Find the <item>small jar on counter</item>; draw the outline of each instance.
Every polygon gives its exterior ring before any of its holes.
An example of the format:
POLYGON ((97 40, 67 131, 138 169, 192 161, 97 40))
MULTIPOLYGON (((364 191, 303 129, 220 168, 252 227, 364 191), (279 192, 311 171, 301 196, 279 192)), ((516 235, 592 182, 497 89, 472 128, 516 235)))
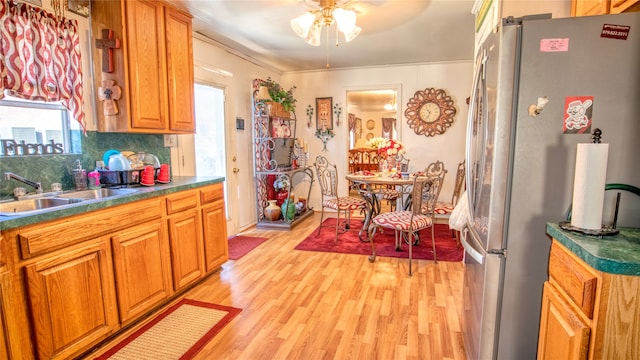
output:
POLYGON ((97 171, 92 171, 87 174, 88 181, 88 185, 89 189, 97 189, 101 188, 100 177, 100 173, 97 171))

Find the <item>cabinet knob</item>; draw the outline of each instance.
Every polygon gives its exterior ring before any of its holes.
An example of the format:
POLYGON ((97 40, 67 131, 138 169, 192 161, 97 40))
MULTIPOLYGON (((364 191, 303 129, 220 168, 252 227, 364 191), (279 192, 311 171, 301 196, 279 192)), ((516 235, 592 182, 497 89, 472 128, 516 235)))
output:
POLYGON ((237 168, 233 168, 233 173, 237 173, 241 170, 237 168))

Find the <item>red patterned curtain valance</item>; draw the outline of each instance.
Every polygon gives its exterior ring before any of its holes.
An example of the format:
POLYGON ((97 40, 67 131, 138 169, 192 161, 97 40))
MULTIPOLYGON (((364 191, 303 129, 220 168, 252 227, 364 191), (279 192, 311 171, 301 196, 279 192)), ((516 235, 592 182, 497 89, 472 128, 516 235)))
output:
POLYGON ((84 132, 85 126, 82 92, 82 71, 79 36, 77 21, 64 18, 58 19, 52 14, 24 3, 15 3, 10 0, 1 0, 0 5, 0 73, 2 78, 0 84, 0 100, 6 93, 21 98, 49 102, 59 102, 69 110, 74 119, 80 123, 84 132))

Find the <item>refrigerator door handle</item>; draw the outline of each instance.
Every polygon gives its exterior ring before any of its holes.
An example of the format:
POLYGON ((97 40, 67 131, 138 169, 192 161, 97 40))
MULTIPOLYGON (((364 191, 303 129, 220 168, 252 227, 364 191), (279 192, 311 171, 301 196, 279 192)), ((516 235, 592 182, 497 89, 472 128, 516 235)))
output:
POLYGON ((473 247, 467 240, 468 237, 472 235, 469 234, 469 230, 466 225, 462 231, 460 235, 461 235, 461 243, 467 254, 473 258, 478 264, 483 264, 484 260, 484 256, 474 248, 473 247))

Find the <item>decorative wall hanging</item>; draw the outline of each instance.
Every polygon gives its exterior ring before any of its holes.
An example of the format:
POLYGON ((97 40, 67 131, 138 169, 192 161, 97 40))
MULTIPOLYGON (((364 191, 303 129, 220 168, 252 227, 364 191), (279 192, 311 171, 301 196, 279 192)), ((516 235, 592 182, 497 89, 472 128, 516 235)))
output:
POLYGON ((88 17, 90 12, 90 1, 88 0, 68 0, 67 9, 72 12, 79 15, 86 17, 88 17))
POLYGON ((316 98, 316 129, 321 130, 332 130, 333 128, 332 97, 325 97, 323 98, 316 98))
POLYGON ((96 48, 102 49, 102 71, 108 73, 112 73, 114 70, 113 49, 119 49, 121 46, 120 40, 116 38, 113 30, 103 29, 102 32, 102 39, 96 39, 95 44, 96 48))
POLYGON ((307 124, 308 128, 311 128, 311 123, 314 111, 312 105, 308 105, 307 109, 306 110, 306 114, 308 118, 307 124))
POLYGON ((315 135, 316 137, 322 141, 323 145, 323 150, 321 151, 327 151, 326 145, 329 140, 333 137, 334 137, 335 133, 330 129, 322 128, 324 129, 317 129, 315 135))
POLYGON ((368 130, 373 130, 375 127, 375 121, 372 119, 368 119, 370 120, 367 120, 366 126, 368 130))
POLYGON ((336 126, 339 126, 340 124, 340 116, 342 112, 342 108, 337 102, 333 107, 333 112, 336 118, 336 126))
POLYGON ((115 80, 103 80, 101 86, 98 90, 98 95, 100 100, 104 102, 103 105, 103 111, 105 115, 117 115, 119 111, 116 100, 120 99, 121 95, 121 88, 115 84, 115 80))
POLYGON ((442 89, 427 88, 427 89, 417 91, 407 104, 407 108, 404 113, 408 124, 418 135, 424 135, 428 137, 443 134, 453 123, 456 112, 454 102, 448 94, 442 89))

